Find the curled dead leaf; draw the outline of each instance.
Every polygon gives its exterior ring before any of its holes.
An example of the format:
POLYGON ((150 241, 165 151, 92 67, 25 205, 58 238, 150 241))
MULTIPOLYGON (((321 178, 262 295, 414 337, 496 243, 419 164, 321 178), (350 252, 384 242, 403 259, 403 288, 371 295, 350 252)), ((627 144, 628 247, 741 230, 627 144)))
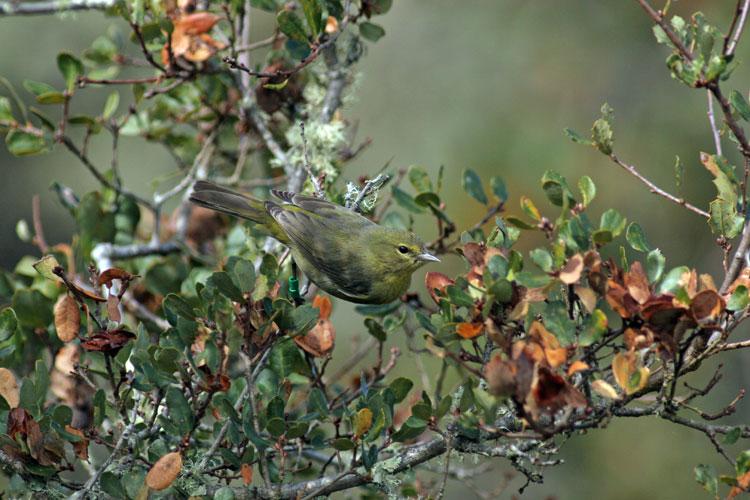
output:
POLYGON ((164 455, 151 467, 146 477, 146 485, 150 488, 157 491, 165 489, 171 485, 178 476, 181 471, 182 465, 182 458, 180 452, 172 452, 164 455))
POLYGON ((100 273, 97 282, 97 286, 104 286, 111 287, 113 280, 129 281, 136 277, 129 272, 119 268, 110 268, 100 273))
POLYGON ((333 34, 337 32, 339 28, 339 24, 337 19, 333 16, 328 16, 327 21, 326 19, 325 32, 328 34, 333 34))
POLYGON ((592 313, 596 307, 597 299, 596 293, 590 288, 585 287, 581 285, 575 285, 574 290, 575 293, 579 298, 581 302, 584 306, 588 313, 592 313))
POLYGON ((81 342, 81 346, 88 351, 113 352, 113 354, 120 350, 125 344, 136 337, 134 333, 121 329, 107 331, 93 335, 81 342))
POLYGON ((330 298, 324 295, 316 295, 313 300, 312 307, 319 309, 319 319, 324 320, 329 319, 332 311, 332 304, 330 298))
POLYGON ((559 280, 568 285, 578 282, 584 268, 584 259, 580 254, 576 254, 569 258, 564 267, 559 271, 558 278, 559 280))
POLYGON ((76 300, 70 295, 64 294, 59 297, 53 309, 54 315, 54 323, 58 338, 63 342, 67 343, 77 338, 79 333, 80 325, 80 313, 76 300))
POLYGON ((436 294, 435 290, 445 293, 446 287, 455 283, 454 281, 444 274, 437 272, 427 272, 425 276, 425 286, 435 303, 439 303, 440 298, 436 294))
POLYGON ((567 358, 567 349, 561 347, 556 337, 550 332, 539 322, 535 320, 530 327, 529 336, 535 342, 540 345, 543 350, 546 361, 552 368, 556 368, 566 362, 567 358))
POLYGON ((637 353, 633 352, 617 353, 612 360, 612 370, 616 383, 623 389, 627 395, 637 392, 646 386, 651 371, 646 367, 640 366, 640 359, 637 353))
POLYGON ((88 450, 89 441, 81 430, 73 427, 69 425, 65 425, 65 430, 69 433, 74 435, 80 438, 80 441, 73 443, 73 448, 76 455, 79 459, 87 461, 89 459, 89 455, 88 450))
POLYGON ((15 375, 8 369, 0 366, 0 397, 3 397, 7 402, 11 409, 18 407, 20 399, 20 393, 18 384, 15 375))
POLYGON ((119 308, 120 301, 116 294, 109 293, 107 301, 107 311, 109 319, 113 322, 118 323, 121 321, 121 314, 119 308))
POLYGON ((331 313, 332 307, 330 299, 326 296, 318 295, 313 299, 313 306, 319 309, 320 318, 315 326, 304 335, 296 336, 293 339, 298 346, 315 357, 324 357, 330 353, 334 347, 335 341, 335 328, 329 318, 331 313))
POLYGON ((630 296, 639 304, 644 304, 649 298, 651 294, 649 287, 648 279, 644 271, 640 262, 636 261, 631 266, 629 270, 623 276, 624 283, 630 296))
POLYGON ((690 311, 697 322, 702 323, 715 320, 724 311, 725 303, 721 296, 715 290, 705 289, 694 296, 691 301, 690 307, 690 311))
POLYGON ((620 397, 617 392, 612 385, 605 381, 606 380, 598 379, 591 382, 591 386, 592 390, 604 398, 616 400, 621 398, 620 397))

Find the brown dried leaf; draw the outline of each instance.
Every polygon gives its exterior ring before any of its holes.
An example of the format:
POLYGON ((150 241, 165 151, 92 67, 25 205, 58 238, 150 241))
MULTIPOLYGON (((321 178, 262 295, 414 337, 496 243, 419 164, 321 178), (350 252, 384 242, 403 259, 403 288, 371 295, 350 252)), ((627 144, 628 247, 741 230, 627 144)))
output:
POLYGON ((597 298, 596 293, 590 288, 585 287, 581 285, 575 285, 574 291, 581 301, 587 311, 587 312, 591 313, 596 308, 597 298))
POLYGON ((97 285, 111 287, 113 280, 129 281, 136 277, 129 272, 119 268, 110 268, 100 273, 100 274, 97 280, 97 285))
POLYGON ((650 372, 648 368, 640 366, 638 355, 634 352, 627 352, 625 353, 619 353, 614 356, 612 363, 612 369, 615 380, 620 387, 629 395, 635 393, 647 385, 650 372))
POLYGON ((315 357, 324 357, 330 353, 334 346, 335 340, 335 330, 330 320, 320 320, 307 334, 294 337, 293 339, 298 346, 315 357))
POLYGON ((692 316, 700 323, 715 320, 723 311, 725 307, 725 302, 715 290, 705 289, 694 296, 691 302, 690 309, 692 316))
POLYGON ((566 362, 567 358, 567 349, 561 347, 557 338, 550 332, 538 321, 534 321, 530 328, 529 337, 540 345, 544 352, 544 356, 547 362, 552 368, 556 368, 566 362))
POLYGON ((699 277, 699 290, 712 290, 716 291, 718 289, 714 281, 712 275, 703 273, 699 277))
POLYGON ((121 314, 119 309, 119 305, 120 301, 116 295, 109 293, 107 301, 107 310, 109 319, 118 324, 121 320, 121 314))
POLYGON ((165 489, 171 485, 177 477, 181 471, 182 465, 182 458, 180 452, 172 452, 164 455, 151 467, 146 477, 146 485, 150 488, 157 491, 165 489))
POLYGON ((107 331, 93 335, 81 342, 81 346, 88 351, 112 352, 114 353, 120 350, 128 342, 136 337, 134 333, 121 329, 111 331, 107 331))
POLYGON ((576 254, 570 257, 564 267, 559 272, 558 277, 564 284, 570 285, 579 281, 582 272, 584 268, 584 259, 580 254, 576 254))
POLYGON ((337 32, 339 28, 339 24, 337 19, 333 16, 328 16, 327 21, 326 19, 325 32, 328 34, 333 34, 337 32))
POLYGON ((181 17, 174 22, 174 30, 177 31, 178 29, 182 31, 187 35, 197 35, 206 33, 212 29, 214 25, 220 21, 223 17, 207 12, 196 12, 196 13, 185 15, 181 17))
POLYGON ((629 318, 636 314, 639 310, 638 303, 633 299, 625 288, 614 280, 610 279, 607 284, 606 300, 611 307, 616 312, 623 318, 629 318))
POLYGON ((481 323, 471 323, 464 322, 456 324, 456 331, 462 338, 467 339, 472 339, 480 335, 484 329, 484 325, 481 323))
POLYGON ((89 441, 81 430, 73 427, 69 425, 65 425, 65 430, 69 433, 78 436, 81 440, 73 444, 73 448, 76 455, 79 459, 83 460, 88 461, 89 457, 88 449, 89 441))
POLYGON ((500 355, 496 355, 484 366, 484 376, 488 386, 489 392, 495 396, 506 397, 515 394, 517 366, 513 361, 503 360, 500 355))
POLYGON ((71 295, 63 294, 58 299, 54 307, 54 323, 58 338, 63 342, 67 343, 77 338, 79 333, 80 325, 80 312, 76 301, 71 295))
POLYGON ((17 381, 13 373, 8 369, 0 366, 0 397, 3 397, 7 402, 11 409, 18 407, 20 399, 20 393, 17 381))
POLYGON ((445 293, 446 287, 455 283, 454 281, 444 274, 437 272, 427 272, 425 276, 425 286, 435 303, 439 303, 440 297, 437 296, 435 290, 445 293))
POLYGON ((29 421, 34 421, 30 414, 23 408, 16 407, 10 410, 7 418, 6 433, 13 439, 15 439, 17 434, 26 435, 28 432, 29 421))
POLYGON ((572 409, 579 409, 587 407, 587 401, 582 393, 570 384, 561 376, 552 372, 548 367, 540 366, 537 371, 537 376, 532 385, 532 389, 524 407, 536 421, 542 414, 552 415, 563 408, 572 409))
POLYGON ((651 294, 649 287, 649 282, 640 262, 636 261, 631 266, 628 272, 624 273, 624 283, 631 297, 639 304, 644 304, 649 298, 651 294))

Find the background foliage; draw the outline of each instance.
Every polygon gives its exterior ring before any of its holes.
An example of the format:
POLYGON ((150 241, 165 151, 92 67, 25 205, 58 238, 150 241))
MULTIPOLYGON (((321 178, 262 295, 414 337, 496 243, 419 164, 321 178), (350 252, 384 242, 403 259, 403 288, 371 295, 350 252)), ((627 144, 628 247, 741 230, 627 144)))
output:
MULTIPOLYGON (((636 181, 588 150, 571 146, 560 132, 564 126, 585 129, 605 99, 617 110, 617 148, 661 186, 674 186, 674 154, 680 155, 686 171, 681 192, 698 206, 706 206, 716 193, 696 152, 713 148, 705 114, 705 95, 668 79, 663 64, 665 52, 657 50, 647 20, 634 5, 584 3, 568 9, 526 4, 483 5, 483 9, 461 9, 448 2, 441 4, 398 3, 379 21, 388 35, 367 49, 356 86, 357 101, 346 103, 345 116, 359 120, 360 134, 373 137, 375 142, 347 167, 344 177, 354 180, 360 172, 372 175, 393 156, 393 165, 424 164, 434 179, 439 165, 445 164, 444 196, 449 206, 473 207, 451 213, 460 229, 470 226, 484 214, 480 204, 467 200, 457 187, 464 167, 473 167, 485 181, 499 173, 508 185, 515 215, 519 194, 528 194, 541 208, 545 202, 537 181, 549 167, 562 172, 574 185, 581 173, 592 176, 598 188, 593 220, 610 205, 644 226, 650 244, 661 249, 671 263, 686 263, 719 277, 721 253, 703 224, 697 228, 695 216, 647 193, 636 181)), ((660 490, 664 498, 696 494, 699 488, 689 480, 696 453, 711 462, 710 447, 703 436, 655 423, 614 421, 606 431, 567 443, 562 452, 567 464, 546 471, 547 485, 565 485, 574 497, 578 488, 622 492, 623 496, 660 490), (673 464, 684 470, 684 481, 664 486, 662 474, 654 473, 652 484, 642 478, 673 464), (664 432, 672 433, 685 448, 663 449, 664 432), (618 473, 597 473, 604 464, 612 464, 618 473), (638 461, 621 458, 636 446, 638 461), (566 483, 568 477, 591 479, 566 483)), ((68 240, 73 223, 45 187, 54 179, 82 193, 97 185, 84 177, 79 163, 62 166, 63 154, 3 161, 3 171, 29 182, 5 183, 3 196, 17 213, 6 211, 4 241, 13 241, 12 251, 3 254, 5 268, 13 268, 21 256, 36 250, 15 243, 14 222, 24 216, 31 223, 29 200, 32 192, 42 192, 42 212, 49 242, 68 240)), ((82 34, 81 22, 15 18, 1 20, 9 44, 23 42, 23 51, 33 55, 34 65, 18 68, 21 58, 6 58, 1 69, 20 90, 23 78, 49 82, 60 88, 63 80, 53 65, 57 44, 77 55, 105 30, 99 14, 74 14, 97 20, 89 35, 82 34), (59 38, 56 29, 71 32, 69 43, 44 43, 44 36, 59 38), (38 42, 14 30, 39 33, 38 42)), ((150 193, 149 179, 174 170, 174 161, 164 152, 137 139, 122 138, 120 162, 125 185, 144 196, 150 193)), ((330 369, 335 368, 339 357, 346 358, 347 336, 362 330, 361 321, 345 304, 336 304, 334 319, 339 341, 330 369)), ((682 1, 678 6, 682 15, 701 9, 720 26, 728 26, 733 7, 682 1)), ((92 88, 80 93, 82 110, 99 114, 109 91, 92 88)), ((742 363, 734 363, 728 373, 726 401, 742 381, 742 363)), ((92 156, 103 166, 108 160, 111 143, 92 143, 92 156)), ((273 16, 257 13, 258 39, 263 39, 274 25, 273 16)), ((464 268, 457 256, 448 260, 443 271, 452 276, 464 268)), ((417 217, 418 228, 426 237, 435 234, 429 218, 417 217)), ((746 82, 746 68, 739 66, 732 81, 746 82)), ((526 252, 544 241, 533 237, 521 247, 526 252)), ((417 375, 397 366, 390 377, 417 375)), ((532 486, 528 494, 541 495, 547 486, 532 486)), ((120 111, 131 97, 122 90, 120 111)), ((111 21, 127 34, 127 25, 111 21)), ((426 359, 428 371, 438 366, 426 359)), ((415 279, 415 288, 422 289, 421 280, 415 279)), ((138 46, 127 44, 134 55, 138 46)), ((392 335, 388 343, 400 344, 392 335)), ((740 44, 739 59, 746 52, 740 44)))

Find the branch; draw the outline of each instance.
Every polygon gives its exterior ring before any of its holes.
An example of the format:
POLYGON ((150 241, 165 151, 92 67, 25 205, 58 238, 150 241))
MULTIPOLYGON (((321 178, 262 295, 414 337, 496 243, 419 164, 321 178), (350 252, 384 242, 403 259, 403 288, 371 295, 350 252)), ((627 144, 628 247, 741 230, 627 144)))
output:
POLYGON ((0 2, 0 17, 4 16, 19 15, 42 15, 63 12, 87 10, 107 10, 115 5, 115 0, 50 0, 46 1, 23 2, 9 1, 0 2))
POLYGON ((737 8, 731 24, 729 32, 725 41, 724 54, 726 56, 732 56, 734 53, 744 28, 750 6, 750 0, 738 0, 737 8))
POLYGON ((717 155, 722 156, 723 155, 722 151, 721 136, 720 132, 716 124, 714 113, 713 96, 709 89, 707 91, 708 109, 707 113, 712 134, 714 141, 716 153, 717 155))
POLYGON ((626 163, 621 160, 614 154, 610 154, 609 157, 613 161, 642 182, 649 188, 650 192, 663 197, 674 203, 684 207, 689 210, 705 218, 709 218, 709 214, 705 211, 689 203, 682 198, 679 198, 665 191, 657 186, 652 182, 641 174, 634 166, 626 163))
POLYGON ((693 61, 693 56, 687 47, 685 47, 680 38, 676 35, 667 22, 663 17, 660 12, 655 10, 646 0, 636 0, 647 14, 662 28, 670 40, 680 53, 689 61, 693 61))

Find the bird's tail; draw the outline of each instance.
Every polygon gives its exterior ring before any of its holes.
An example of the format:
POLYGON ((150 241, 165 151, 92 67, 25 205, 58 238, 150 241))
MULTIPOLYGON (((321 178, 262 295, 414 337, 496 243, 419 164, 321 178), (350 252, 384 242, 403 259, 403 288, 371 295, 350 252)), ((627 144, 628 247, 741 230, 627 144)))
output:
POLYGON ((250 220, 257 223, 265 225, 269 223, 272 219, 265 209, 264 202, 255 198, 236 192, 224 187, 205 181, 197 181, 190 196, 190 200, 194 203, 211 209, 231 215, 250 220))

